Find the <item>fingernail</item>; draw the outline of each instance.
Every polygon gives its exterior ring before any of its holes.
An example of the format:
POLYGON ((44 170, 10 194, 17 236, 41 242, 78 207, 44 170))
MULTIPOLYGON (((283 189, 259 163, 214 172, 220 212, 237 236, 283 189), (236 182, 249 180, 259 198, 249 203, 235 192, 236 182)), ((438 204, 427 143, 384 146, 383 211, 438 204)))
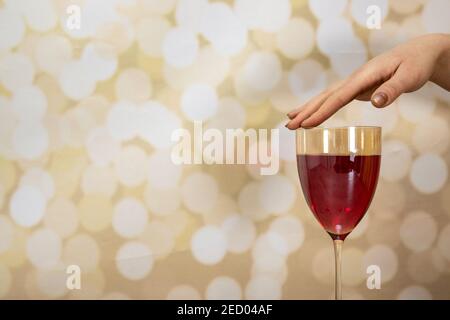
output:
POLYGON ((387 95, 383 92, 380 92, 376 94, 372 97, 372 103, 377 107, 383 107, 386 103, 388 99, 387 95))

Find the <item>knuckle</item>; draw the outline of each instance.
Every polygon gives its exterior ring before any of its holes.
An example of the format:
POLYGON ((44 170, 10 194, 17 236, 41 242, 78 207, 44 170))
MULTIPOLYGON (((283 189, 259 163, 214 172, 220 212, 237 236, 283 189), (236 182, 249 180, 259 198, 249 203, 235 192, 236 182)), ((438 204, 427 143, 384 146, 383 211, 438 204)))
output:
POLYGON ((346 103, 347 101, 344 96, 340 95, 336 95, 333 99, 333 103, 331 107, 336 108, 334 109, 339 109, 343 107, 346 103))
POLYGON ((386 83, 382 88, 382 90, 379 90, 385 92, 390 100, 396 97, 400 94, 398 87, 398 86, 393 83, 386 83))
POLYGON ((364 76, 367 71, 368 66, 366 65, 364 66, 359 68, 352 73, 351 74, 349 77, 350 82, 351 81, 355 81, 354 80, 359 78, 364 77, 364 76))
POLYGON ((408 76, 409 80, 410 83, 413 84, 421 82, 423 78, 423 76, 421 72, 417 70, 413 71, 411 71, 408 76))

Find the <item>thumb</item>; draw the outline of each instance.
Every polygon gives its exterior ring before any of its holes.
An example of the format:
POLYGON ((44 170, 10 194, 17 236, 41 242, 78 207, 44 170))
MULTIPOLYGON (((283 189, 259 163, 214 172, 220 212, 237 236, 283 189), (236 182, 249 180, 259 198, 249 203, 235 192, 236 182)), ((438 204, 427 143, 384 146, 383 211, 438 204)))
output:
POLYGON ((376 89, 372 95, 371 100, 372 104, 376 107, 380 108, 385 107, 389 105, 394 101, 403 93, 407 92, 412 91, 411 89, 417 86, 414 84, 413 77, 407 71, 404 65, 400 65, 399 67, 392 77, 376 89))

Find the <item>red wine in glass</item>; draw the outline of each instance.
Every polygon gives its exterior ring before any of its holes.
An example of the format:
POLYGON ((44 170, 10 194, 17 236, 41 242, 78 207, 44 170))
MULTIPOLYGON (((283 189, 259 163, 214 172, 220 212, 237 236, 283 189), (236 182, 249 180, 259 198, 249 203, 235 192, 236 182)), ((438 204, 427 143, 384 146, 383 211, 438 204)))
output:
POLYGON ((371 202, 376 188, 380 166, 380 155, 330 155, 297 155, 298 171, 303 192, 309 207, 317 219, 334 240, 344 240, 364 216, 371 202))

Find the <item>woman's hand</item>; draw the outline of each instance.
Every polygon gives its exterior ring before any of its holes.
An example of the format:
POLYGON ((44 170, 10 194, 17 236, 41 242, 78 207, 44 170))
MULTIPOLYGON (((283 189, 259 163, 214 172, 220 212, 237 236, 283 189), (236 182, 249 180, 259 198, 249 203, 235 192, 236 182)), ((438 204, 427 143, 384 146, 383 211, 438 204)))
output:
POLYGON ((375 107, 384 107, 389 105, 403 93, 415 91, 422 87, 429 80, 450 91, 450 35, 440 34, 430 34, 413 39, 369 61, 346 79, 337 83, 309 101, 304 105, 288 113, 290 120, 286 126, 290 129, 305 128, 317 126, 354 99, 366 101, 370 100, 375 107))

